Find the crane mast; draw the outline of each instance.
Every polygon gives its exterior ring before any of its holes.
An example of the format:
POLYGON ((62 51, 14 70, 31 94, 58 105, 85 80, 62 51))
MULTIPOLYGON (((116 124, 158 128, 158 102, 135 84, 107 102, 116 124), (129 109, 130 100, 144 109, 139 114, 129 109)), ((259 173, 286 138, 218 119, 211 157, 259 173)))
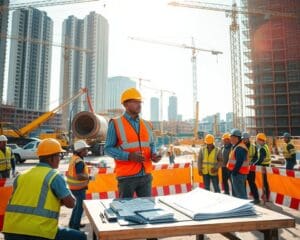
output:
POLYGON ((242 77, 240 36, 240 31, 238 21, 238 14, 242 14, 249 15, 249 14, 262 15, 277 16, 282 17, 297 18, 297 15, 293 13, 284 12, 269 10, 267 9, 245 8, 237 6, 235 0, 233 0, 232 6, 223 4, 209 3, 198 1, 172 1, 167 5, 178 7, 195 8, 195 9, 215 11, 221 12, 225 12, 227 16, 231 17, 230 34, 230 49, 231 53, 232 89, 232 98, 234 119, 233 120, 233 126, 240 129, 245 130, 244 114, 243 113, 244 109, 244 105, 242 77))

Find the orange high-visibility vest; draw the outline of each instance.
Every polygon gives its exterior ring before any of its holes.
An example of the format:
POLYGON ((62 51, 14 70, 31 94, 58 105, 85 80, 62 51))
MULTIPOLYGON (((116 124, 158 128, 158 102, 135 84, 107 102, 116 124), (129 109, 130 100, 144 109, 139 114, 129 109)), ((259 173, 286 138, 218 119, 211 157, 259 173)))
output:
POLYGON ((249 172, 249 156, 247 146, 242 142, 239 143, 239 144, 232 149, 229 155, 229 159, 227 164, 227 168, 231 171, 235 168, 236 160, 236 156, 235 152, 237 147, 241 147, 245 149, 247 152, 247 157, 244 161, 240 169, 239 168, 239 173, 242 174, 248 174, 249 172))
POLYGON ((70 161, 68 171, 66 175, 67 175, 67 183, 70 189, 73 190, 78 190, 87 188, 89 181, 87 180, 79 180, 76 171, 76 164, 80 162, 82 162, 84 163, 84 167, 83 174, 89 175, 88 174, 88 168, 85 162, 79 156, 75 155, 73 155, 70 161))
POLYGON ((117 146, 124 151, 131 153, 132 152, 141 151, 145 159, 143 163, 141 163, 128 159, 128 161, 119 159, 115 159, 115 172, 117 177, 130 176, 134 175, 140 172, 143 166, 146 174, 151 173, 152 167, 151 155, 150 142, 152 134, 152 128, 149 122, 143 121, 145 120, 140 119, 140 128, 138 134, 133 127, 127 119, 123 116, 120 117, 113 119, 116 130, 117 136, 117 146))

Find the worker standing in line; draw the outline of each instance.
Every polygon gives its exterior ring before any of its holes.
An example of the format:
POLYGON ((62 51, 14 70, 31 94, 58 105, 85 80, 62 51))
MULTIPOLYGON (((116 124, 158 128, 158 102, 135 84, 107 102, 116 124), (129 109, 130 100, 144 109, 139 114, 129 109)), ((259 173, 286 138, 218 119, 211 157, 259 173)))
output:
POLYGON ((214 140, 215 142, 214 136, 208 133, 205 137, 204 141, 206 145, 206 146, 201 148, 199 152, 198 159, 198 172, 200 176, 203 176, 204 185, 206 190, 210 190, 210 184, 212 181, 213 187, 215 192, 220 192, 219 182, 218 171, 219 169, 222 165, 222 157, 220 149, 214 145, 214 140))
POLYGON ((80 223, 83 212, 83 200, 85 199, 86 191, 88 187, 89 179, 89 174, 87 165, 84 161, 84 157, 88 156, 88 149, 91 147, 83 140, 79 140, 74 143, 74 148, 73 155, 70 161, 68 170, 67 175, 67 182, 70 189, 73 195, 76 199, 76 204, 72 211, 71 217, 69 223, 69 227, 78 230, 86 225, 80 223))
POLYGON ((168 153, 167 151, 169 158, 169 164, 171 165, 175 164, 175 156, 174 149, 172 144, 169 145, 168 153))
POLYGON ((14 155, 12 152, 11 148, 7 146, 7 142, 8 140, 6 136, 4 135, 0 135, 0 179, 3 178, 10 178, 10 172, 12 169, 12 175, 15 176, 15 162, 14 155))
POLYGON ((63 150, 60 144, 56 139, 49 138, 41 141, 38 147, 37 152, 40 162, 34 167, 17 176, 15 180, 13 193, 7 206, 4 218, 3 232, 5 236, 5 240, 23 240, 44 239, 67 240, 65 239, 78 240, 87 240, 85 233, 72 229, 58 227, 58 221, 61 204, 72 209, 75 205, 75 199, 68 188, 64 179, 57 170, 60 161, 62 157, 63 150))
POLYGON ((283 151, 283 155, 286 161, 286 169, 291 170, 293 170, 295 165, 296 165, 296 153, 295 146, 292 144, 291 139, 291 135, 287 132, 283 134, 283 138, 285 143, 283 151))
POLYGON ((152 161, 157 162, 161 160, 161 155, 157 154, 154 143, 154 139, 152 131, 152 126, 149 122, 144 120, 139 117, 141 111, 142 97, 139 91, 134 88, 129 88, 122 93, 121 98, 121 103, 125 107, 125 112, 122 116, 113 119, 109 122, 105 147, 105 153, 111 156, 115 159, 115 171, 117 178, 118 184, 119 198, 132 198, 136 192, 137 197, 147 197, 151 196, 152 188, 152 177, 151 173, 152 167, 152 161))
POLYGON ((227 163, 229 158, 229 154, 231 150, 232 145, 230 141, 230 133, 224 133, 222 137, 223 146, 221 147, 222 161, 222 180, 224 191, 224 193, 228 195, 230 194, 228 181, 229 182, 230 180, 232 186, 231 178, 230 175, 231 173, 227 167, 227 163))
POLYGON ((262 197, 266 203, 267 202, 269 201, 270 193, 269 186, 267 178, 267 172, 265 167, 269 167, 271 160, 271 156, 269 148, 267 144, 266 143, 267 138, 265 134, 263 133, 258 133, 256 137, 257 146, 258 150, 257 155, 257 165, 262 166, 263 166, 262 171, 263 191, 263 195, 262 197))
POLYGON ((245 144, 242 142, 241 137, 241 131, 237 129, 232 129, 230 137, 231 144, 233 145, 229 156, 229 160, 227 164, 228 169, 231 171, 231 176, 233 187, 233 192, 234 196, 239 198, 246 199, 247 199, 246 184, 247 174, 248 176, 249 171, 249 167, 248 150, 245 144))
MULTIPOLYGON (((242 140, 247 147, 248 151, 249 160, 250 162, 250 166, 253 166, 257 165, 257 150, 256 146, 252 143, 250 141, 250 137, 249 133, 245 132, 243 132, 242 135, 242 140)), ((254 204, 258 204, 260 203, 258 190, 255 182, 256 174, 255 170, 251 170, 251 167, 250 168, 250 169, 247 179, 250 189, 252 195, 254 200, 253 201, 254 204)))

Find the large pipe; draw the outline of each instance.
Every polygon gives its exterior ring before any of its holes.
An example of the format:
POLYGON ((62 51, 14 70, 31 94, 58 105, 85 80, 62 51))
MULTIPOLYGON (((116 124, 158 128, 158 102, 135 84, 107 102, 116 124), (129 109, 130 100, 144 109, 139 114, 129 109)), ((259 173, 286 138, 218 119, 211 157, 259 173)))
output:
POLYGON ((82 139, 96 139, 105 140, 108 125, 108 121, 102 116, 86 111, 83 111, 76 114, 72 122, 72 130, 75 137, 82 139))

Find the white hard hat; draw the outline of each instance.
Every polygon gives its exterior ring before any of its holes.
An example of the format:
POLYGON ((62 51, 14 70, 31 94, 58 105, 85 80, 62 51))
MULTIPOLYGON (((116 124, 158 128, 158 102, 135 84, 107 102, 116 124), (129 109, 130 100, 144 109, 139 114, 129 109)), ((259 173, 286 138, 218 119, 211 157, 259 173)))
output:
POLYGON ((81 150, 85 148, 89 148, 90 146, 83 140, 79 140, 75 142, 74 145, 74 150, 76 151, 81 150))
POLYGON ((8 140, 6 136, 4 135, 0 135, 0 142, 7 142, 8 140))

